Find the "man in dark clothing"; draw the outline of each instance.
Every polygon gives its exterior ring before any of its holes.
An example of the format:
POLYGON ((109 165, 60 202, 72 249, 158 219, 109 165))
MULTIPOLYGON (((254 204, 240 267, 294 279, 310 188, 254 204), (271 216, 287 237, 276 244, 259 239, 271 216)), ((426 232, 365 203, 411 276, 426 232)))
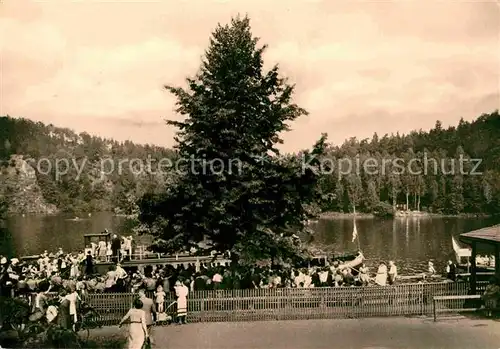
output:
POLYGON ((207 289, 206 288, 206 280, 203 276, 198 273, 195 274, 194 287, 195 291, 199 291, 207 289))
POLYGON ((89 250, 86 257, 85 264, 86 266, 85 271, 87 275, 92 275, 93 273, 93 260, 92 255, 90 251, 89 250))
POLYGON ((113 257, 114 262, 117 263, 120 261, 121 239, 115 234, 114 234, 111 242, 111 246, 113 257))
POLYGON ((451 280, 456 281, 456 265, 450 260, 449 259, 448 264, 446 270, 447 274, 447 278, 451 280))
POLYGON ((343 277, 343 285, 345 286, 349 286, 354 285, 355 280, 350 269, 345 269, 342 271, 343 277))

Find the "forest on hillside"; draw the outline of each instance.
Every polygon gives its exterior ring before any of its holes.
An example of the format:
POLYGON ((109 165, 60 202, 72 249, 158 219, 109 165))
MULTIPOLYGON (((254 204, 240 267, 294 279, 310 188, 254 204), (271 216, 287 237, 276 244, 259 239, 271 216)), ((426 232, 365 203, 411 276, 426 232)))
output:
POLYGON ((176 155, 172 150, 150 145, 139 145, 129 141, 119 142, 90 135, 85 132, 78 134, 69 129, 61 128, 21 118, 0 117, 0 159, 3 165, 3 182, 0 194, 3 192, 9 203, 9 197, 19 178, 7 175, 6 169, 13 164, 10 160, 12 155, 22 155, 27 162, 34 167, 38 164, 41 171, 36 170, 36 179, 46 202, 56 205, 62 212, 85 212, 111 210, 126 214, 130 213, 136 200, 145 193, 158 190, 166 183, 165 178, 155 171, 155 159, 172 158, 176 155), (133 165, 126 162, 127 159, 146 159, 151 157, 151 171, 136 171, 133 165), (65 159, 70 165, 66 174, 56 176, 55 164, 59 159, 61 172, 65 172, 65 159), (123 166, 117 166, 120 160, 124 161, 123 166))
POLYGON ((369 166, 360 166, 358 172, 353 171, 349 174, 342 174, 342 168, 325 177, 323 183, 324 190, 335 194, 328 207, 322 208, 331 211, 352 212, 354 205, 358 211, 369 212, 379 211, 386 212, 387 206, 454 215, 462 213, 475 214, 496 214, 500 212, 500 117, 498 111, 488 114, 484 114, 472 122, 467 122, 461 119, 457 126, 444 129, 439 120, 430 131, 414 131, 407 135, 385 135, 381 138, 376 134, 370 139, 359 140, 355 138, 348 139, 340 146, 331 147, 328 157, 337 159, 350 158, 354 164, 357 157, 360 164, 367 163, 377 164, 375 170, 369 166), (397 170, 394 164, 399 162, 405 166, 405 170, 397 170), (385 166, 381 169, 385 159, 385 166))
MULTIPOLYGON (((380 136, 376 134, 370 139, 349 138, 342 145, 329 147, 327 158, 332 159, 351 159, 353 164, 369 162, 378 164, 378 171, 362 168, 350 172, 334 167, 333 172, 325 173, 321 185, 325 194, 329 194, 330 200, 322 207, 322 211, 352 212, 355 207, 358 212, 388 211, 388 207, 404 205, 411 209, 447 214, 475 213, 494 214, 500 213, 500 113, 496 112, 482 115, 472 122, 460 121, 457 126, 444 129, 439 121, 430 131, 414 131, 406 135, 395 134, 380 136), (412 165, 413 173, 397 171, 392 167, 397 158, 407 165, 411 159, 420 159, 412 165), (481 163, 474 169, 476 174, 470 174, 478 161, 462 161, 465 172, 451 171, 452 162, 458 163, 459 159, 481 159, 481 163), (422 168, 426 159, 433 159, 438 165, 426 171, 422 168)), ((115 210, 120 213, 130 213, 136 200, 146 192, 159 191, 166 186, 176 173, 172 172, 160 174, 153 168, 160 158, 176 159, 176 151, 152 145, 139 145, 129 141, 119 142, 94 136, 25 119, 0 116, 0 160, 3 168, 0 192, 8 201, 17 177, 5 175, 12 155, 21 155, 31 163, 38 163, 44 157, 53 163, 58 159, 67 159, 80 165, 86 163, 78 177, 78 167, 70 166, 69 172, 57 179, 54 169, 40 172, 36 170, 36 179, 46 201, 67 212, 86 212, 104 210, 115 210), (136 173, 127 166, 122 167, 122 171, 101 171, 101 164, 107 159, 113 159, 114 164, 121 159, 143 159, 152 158, 152 170, 136 173)))

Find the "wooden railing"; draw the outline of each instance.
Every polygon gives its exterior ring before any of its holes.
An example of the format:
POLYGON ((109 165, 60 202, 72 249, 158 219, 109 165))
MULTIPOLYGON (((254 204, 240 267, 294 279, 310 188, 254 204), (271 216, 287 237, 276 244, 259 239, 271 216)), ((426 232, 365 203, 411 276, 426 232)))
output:
MULTIPOLYGON (((368 317, 421 315, 434 316, 434 298, 441 296, 466 296, 469 292, 469 284, 464 282, 449 283, 431 283, 403 284, 391 286, 313 288, 293 288, 234 290, 215 290, 191 292, 188 297, 188 322, 246 321, 337 318, 359 318, 368 317)), ((83 300, 91 305, 99 314, 99 322, 106 325, 115 325, 131 306, 135 294, 125 293, 99 293, 86 295, 83 300)), ((170 292, 165 301, 165 308, 174 303, 168 310, 173 313, 176 309, 173 296, 170 292)), ((486 283, 478 283, 478 293, 486 287, 486 283)))
POLYGON ((433 296, 433 316, 435 323, 439 315, 445 313, 457 313, 477 311, 477 310, 481 309, 482 302, 481 299, 481 295, 449 295, 445 296, 433 296))

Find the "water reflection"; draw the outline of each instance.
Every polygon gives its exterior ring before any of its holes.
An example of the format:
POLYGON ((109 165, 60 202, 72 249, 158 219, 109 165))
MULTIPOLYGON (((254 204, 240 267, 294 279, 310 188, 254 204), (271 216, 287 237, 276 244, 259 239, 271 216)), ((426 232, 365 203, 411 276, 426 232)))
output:
POLYGON ((24 217, 20 216, 9 217, 6 227, 13 238, 13 243, 18 255, 26 255, 37 254, 46 250, 55 250, 60 247, 67 251, 79 250, 84 248, 83 234, 102 232, 105 229, 122 234, 129 234, 123 217, 119 217, 109 213, 95 213, 91 218, 85 219, 73 220, 74 217, 66 215, 48 216, 39 216, 33 215, 24 217))
POLYGON ((16 251, 14 247, 13 236, 7 228, 6 222, 2 220, 0 220, 0 255, 11 257, 15 256, 16 251))
MULTIPOLYGON (((500 219, 458 218, 402 218, 392 220, 370 219, 358 219, 356 223, 361 248, 368 259, 367 264, 374 269, 380 261, 395 260, 401 273, 413 273, 425 271, 429 260, 433 260, 437 268, 443 269, 447 260, 454 256, 451 241, 451 236, 498 223, 500 219)), ((357 247, 352 241, 352 225, 344 219, 320 221, 317 227, 318 231, 315 237, 315 243, 328 246, 330 250, 338 253, 355 251, 357 247)))

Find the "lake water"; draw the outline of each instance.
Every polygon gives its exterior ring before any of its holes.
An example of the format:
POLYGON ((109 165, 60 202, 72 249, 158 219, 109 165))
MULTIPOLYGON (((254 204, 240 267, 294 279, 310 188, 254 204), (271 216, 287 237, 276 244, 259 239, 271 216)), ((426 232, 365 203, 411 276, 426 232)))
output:
MULTIPOLYGON (((425 271, 429 260, 433 260, 441 272, 447 260, 453 258, 453 251, 451 243, 451 235, 456 236, 461 233, 499 223, 500 219, 486 218, 401 218, 390 220, 372 219, 368 218, 364 219, 358 218, 356 222, 359 239, 359 245, 367 259, 367 264, 371 267, 375 267, 379 261, 395 260, 401 273, 408 274, 425 271)), ((96 213, 91 216, 77 221, 66 215, 48 216, 11 216, 0 230, 0 254, 15 256, 38 254, 45 250, 54 251, 61 246, 66 252, 84 248, 83 235, 87 233, 99 233, 105 229, 122 234, 129 234, 124 218, 108 213, 96 213)), ((322 220, 313 225, 316 232, 313 236, 313 244, 336 253, 353 252, 357 250, 358 242, 352 242, 353 221, 349 218, 322 220)), ((143 242, 147 241, 148 237, 141 237, 143 242)))

